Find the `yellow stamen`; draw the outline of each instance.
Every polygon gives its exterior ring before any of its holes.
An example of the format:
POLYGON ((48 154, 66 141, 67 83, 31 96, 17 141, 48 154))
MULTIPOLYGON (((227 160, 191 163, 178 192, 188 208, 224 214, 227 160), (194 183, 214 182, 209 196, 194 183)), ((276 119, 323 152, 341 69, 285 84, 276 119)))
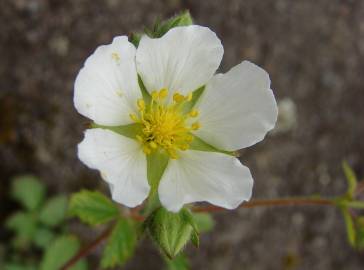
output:
POLYGON ((138 115, 131 113, 130 118, 135 122, 141 124, 141 133, 136 136, 136 140, 139 141, 142 146, 143 152, 148 155, 155 151, 164 151, 173 159, 179 158, 178 151, 184 151, 190 148, 193 137, 190 133, 192 131, 200 128, 200 124, 196 122, 190 125, 186 122, 189 117, 197 117, 199 113, 194 109, 188 112, 184 112, 184 105, 192 99, 192 92, 185 96, 177 92, 173 93, 173 102, 167 104, 165 100, 168 97, 169 93, 168 89, 163 88, 158 91, 154 91, 151 93, 152 101, 147 105, 143 99, 137 100, 138 115))

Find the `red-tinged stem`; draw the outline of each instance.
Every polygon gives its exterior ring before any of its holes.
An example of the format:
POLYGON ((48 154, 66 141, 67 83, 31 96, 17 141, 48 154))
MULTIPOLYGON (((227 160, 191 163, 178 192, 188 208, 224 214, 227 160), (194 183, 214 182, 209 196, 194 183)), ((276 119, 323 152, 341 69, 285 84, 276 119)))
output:
POLYGON ((81 259, 86 256, 88 255, 99 245, 109 236, 113 228, 113 226, 110 226, 104 231, 93 241, 83 248, 65 264, 61 269, 62 270, 67 270, 69 269, 81 259))
MULTIPOLYGON (((285 199, 261 199, 253 200, 249 202, 246 202, 239 206, 239 208, 250 208, 266 206, 266 207, 275 206, 298 206, 311 205, 309 206, 316 205, 332 205, 336 204, 330 199, 301 198, 289 198, 285 199)), ((225 210, 227 209, 216 206, 209 205, 207 206, 197 206, 192 208, 192 212, 216 212, 225 210)))

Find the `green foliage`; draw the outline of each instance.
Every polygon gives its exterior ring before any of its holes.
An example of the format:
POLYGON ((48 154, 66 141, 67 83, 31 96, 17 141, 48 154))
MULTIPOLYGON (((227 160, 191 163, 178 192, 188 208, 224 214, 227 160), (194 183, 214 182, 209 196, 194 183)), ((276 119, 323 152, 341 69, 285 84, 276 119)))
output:
POLYGON ((45 187, 40 183, 36 177, 25 175, 27 176, 22 176, 15 178, 12 182, 11 193, 12 197, 20 202, 23 206, 29 210, 34 210, 38 208, 42 202, 44 198, 45 194, 45 187))
POLYGON ((212 230, 215 224, 215 223, 212 216, 208 213, 193 213, 193 217, 198 229, 200 233, 208 232, 212 230))
POLYGON ((13 230, 16 234, 16 236, 13 241, 14 246, 17 248, 23 249, 29 246, 33 238, 37 228, 36 219, 34 215, 35 214, 24 212, 18 212, 9 217, 5 224, 7 228, 13 230))
POLYGON ((150 187, 151 185, 150 196, 154 196, 157 192, 160 180, 164 172, 164 171, 168 164, 169 158, 169 156, 165 153, 161 151, 155 151, 149 155, 147 155, 147 176, 150 187))
MULTIPOLYGON (((40 266, 40 270, 58 270, 71 258, 76 254, 79 249, 79 243, 76 237, 70 236, 60 236, 52 243, 46 251, 43 258, 40 266)), ((86 261, 81 260, 74 266, 69 269, 74 270, 82 270, 87 269, 86 261)))
POLYGON ((90 225, 95 225, 105 223, 114 219, 119 216, 119 210, 117 206, 108 198, 99 192, 93 191, 83 190, 83 191, 73 194, 70 201, 69 211, 70 215, 79 217, 82 221, 90 225))
POLYGON ((344 173, 346 177, 348 183, 348 187, 347 194, 350 198, 353 198, 357 185, 357 178, 354 171, 352 169, 346 161, 343 161, 342 165, 344 173))
POLYGON ((360 250, 364 250, 364 216, 361 216, 356 219, 357 236, 356 241, 356 247, 360 250))
POLYGON ((64 219, 66 214, 68 201, 66 196, 62 195, 51 198, 45 204, 45 206, 41 209, 39 218, 42 223, 48 226, 53 227, 61 223, 64 219))
POLYGON ((174 260, 166 259, 165 258, 166 266, 166 270, 187 270, 190 268, 188 260, 183 254, 180 254, 173 259, 174 260))
MULTIPOLYGON (((194 229, 196 226, 191 218, 191 214, 188 209, 183 208, 180 212, 176 213, 169 212, 165 209, 161 207, 152 213, 145 222, 144 226, 147 228, 151 236, 157 244, 162 250, 168 258, 174 258, 184 247, 191 238, 191 237, 195 237, 198 232, 194 229)), ((196 243, 197 239, 194 239, 195 244, 196 243)))
POLYGON ((53 240, 55 236, 53 232, 50 230, 46 228, 38 228, 35 233, 33 241, 36 246, 42 249, 44 249, 48 247, 53 240))
POLYGON ((102 267, 106 268, 118 266, 122 266, 133 254, 136 246, 137 240, 137 236, 134 224, 130 220, 122 219, 120 218, 114 228, 109 238, 106 246, 104 250, 101 262, 102 267))

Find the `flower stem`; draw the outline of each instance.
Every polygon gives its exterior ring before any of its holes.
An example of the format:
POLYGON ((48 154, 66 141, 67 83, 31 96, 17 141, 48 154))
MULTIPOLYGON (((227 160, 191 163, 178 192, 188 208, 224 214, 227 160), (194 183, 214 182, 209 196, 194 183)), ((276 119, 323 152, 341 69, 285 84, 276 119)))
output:
POLYGON ((62 270, 67 270, 69 269, 81 259, 86 256, 88 255, 98 246, 109 236, 113 228, 114 223, 105 230, 93 241, 83 248, 66 263, 64 265, 61 269, 62 270))
MULTIPOLYGON (((257 207, 286 206, 304 206, 310 205, 308 206, 319 205, 335 205, 334 201, 330 199, 316 198, 308 198, 294 198, 272 199, 258 199, 243 203, 238 208, 252 208, 257 207)), ((227 209, 216 206, 209 205, 207 206, 197 206, 192 208, 192 212, 216 212, 225 210, 227 209)))
MULTIPOLYGON (((289 206, 322 205, 335 205, 335 201, 330 199, 316 198, 304 198, 296 198, 274 199, 259 199, 244 203, 238 208, 270 207, 273 206, 289 206)), ((109 236, 112 230, 113 226, 110 226, 98 237, 92 242, 83 248, 64 265, 60 270, 68 270, 76 263, 81 259, 89 254, 100 244, 109 236)), ((208 206, 197 206, 190 209, 194 212, 216 212, 225 210, 227 209, 211 205, 210 205, 208 206)), ((146 218, 138 213, 140 209, 132 209, 129 213, 128 217, 140 222, 146 218)))

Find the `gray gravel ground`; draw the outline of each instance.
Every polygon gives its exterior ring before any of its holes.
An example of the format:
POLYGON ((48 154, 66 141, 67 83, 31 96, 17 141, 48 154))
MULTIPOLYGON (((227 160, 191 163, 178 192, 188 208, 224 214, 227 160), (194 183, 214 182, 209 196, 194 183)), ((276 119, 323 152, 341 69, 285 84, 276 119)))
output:
MULTIPOLYGON (((225 1, 211 0, 200 1, 102 0, 87 1, 1 0, 0 5, 0 169, 4 184, 0 186, 1 206, 1 219, 14 208, 6 197, 10 177, 20 173, 31 172, 43 178, 54 193, 77 191, 81 188, 105 188, 98 175, 81 164, 76 157, 76 145, 81 139, 87 120, 76 113, 72 103, 73 81, 84 60, 98 45, 110 42, 113 36, 130 32, 151 24, 157 16, 165 18, 182 9, 189 9, 198 24, 206 25, 217 32, 225 48, 225 53, 221 71, 226 71, 245 58, 269 70, 275 95, 291 105, 283 105, 280 128, 268 136, 265 141, 241 152, 241 161, 250 167, 255 179, 254 198, 265 198, 314 194, 335 195, 345 191, 345 182, 340 168, 342 159, 347 159, 358 175, 364 177, 363 72, 364 68, 364 1, 315 0, 275 0, 249 1, 229 0, 225 1)), ((301 270, 332 269, 363 269, 364 261, 363 255, 352 250, 347 244, 343 222, 337 210, 324 207, 245 209, 217 214, 217 226, 213 232, 203 236, 200 249, 187 248, 194 269, 222 270, 229 269, 297 269, 301 270)), ((139 249, 136 257, 128 263, 127 269, 161 269, 161 261, 149 242, 139 249)))

